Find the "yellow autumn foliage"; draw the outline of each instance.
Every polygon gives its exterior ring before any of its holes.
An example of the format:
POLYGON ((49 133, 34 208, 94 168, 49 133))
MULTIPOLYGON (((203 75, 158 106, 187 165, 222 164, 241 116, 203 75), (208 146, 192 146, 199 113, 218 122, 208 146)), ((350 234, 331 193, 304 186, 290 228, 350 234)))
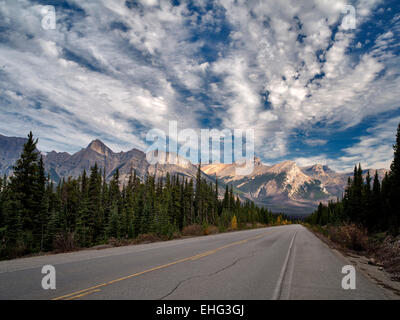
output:
POLYGON ((231 229, 236 230, 238 228, 237 223, 237 219, 235 214, 232 218, 231 223, 231 229))

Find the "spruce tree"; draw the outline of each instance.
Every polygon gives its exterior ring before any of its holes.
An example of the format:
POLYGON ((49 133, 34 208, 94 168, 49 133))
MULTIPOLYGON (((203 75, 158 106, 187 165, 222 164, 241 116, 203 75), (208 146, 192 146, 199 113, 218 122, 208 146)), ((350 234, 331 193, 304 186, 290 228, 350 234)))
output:
POLYGON ((390 169, 389 180, 390 184, 389 199, 391 213, 390 217, 391 231, 393 235, 398 235, 400 232, 400 203, 399 199, 400 195, 400 122, 397 129, 396 139, 396 143, 393 147, 394 153, 394 158, 391 164, 390 169))
POLYGON ((46 177, 43 160, 43 157, 40 157, 38 168, 37 188, 35 197, 36 197, 37 206, 38 214, 37 221, 34 221, 34 228, 33 232, 35 241, 35 247, 39 247, 40 251, 43 251, 47 224, 48 224, 48 209, 49 203, 48 192, 46 192, 47 177, 46 177))
POLYGON ((382 230, 388 230, 390 225, 391 208, 390 203, 389 194, 390 196, 390 185, 389 176, 387 172, 386 171, 384 178, 382 179, 381 190, 381 226, 382 230))
POLYGON ((91 169, 89 181, 88 192, 88 211, 89 219, 88 224, 90 244, 94 244, 102 238, 104 230, 103 219, 101 215, 101 175, 98 169, 97 162, 91 169))
POLYGON ((377 231, 381 229, 382 219, 382 211, 381 192, 381 188, 378 173, 376 170, 375 173, 372 190, 371 203, 371 225, 370 227, 371 231, 377 231))
POLYGON ((21 210, 17 210, 21 207, 19 200, 17 200, 13 197, 11 188, 7 187, 3 194, 3 207, 4 221, 5 229, 3 233, 5 238, 1 240, 4 242, 5 250, 0 253, 0 256, 8 257, 9 258, 13 258, 24 252, 25 249, 23 241, 23 226, 22 219, 20 214, 21 210))
MULTIPOLYGON (((3 180, 0 176, 0 229, 4 226, 4 222, 3 207, 3 180)), ((0 248, 1 246, 1 240, 2 238, 0 234, 0 236, 0 248)))
POLYGON ((203 212, 202 203, 203 199, 202 198, 202 190, 201 171, 201 162, 199 162, 196 176, 196 180, 195 197, 194 204, 195 216, 196 222, 202 222, 202 210, 203 212))
POLYGON ((108 225, 106 229, 106 232, 108 237, 119 238, 120 236, 120 228, 121 230, 120 220, 118 212, 118 206, 115 204, 114 204, 111 209, 110 217, 108 225))
POLYGON ((229 188, 227 184, 226 186, 224 196, 222 203, 222 208, 229 210, 229 199, 230 201, 229 194, 229 188))
POLYGON ((38 182, 39 170, 38 161, 39 153, 36 147, 38 140, 34 140, 32 132, 30 132, 27 141, 24 145, 22 153, 20 157, 13 168, 13 175, 10 180, 11 198, 13 206, 9 209, 13 211, 7 213, 16 216, 12 218, 8 218, 14 221, 20 221, 22 225, 23 234, 25 245, 28 251, 37 248, 37 226, 39 221, 40 221, 38 208, 41 200, 38 197, 38 182))
POLYGON ((361 201, 362 208, 362 212, 361 223, 370 231, 371 231, 374 225, 374 218, 375 214, 372 209, 371 188, 371 179, 370 175, 369 170, 368 170, 365 181, 365 184, 363 185, 362 194, 362 203, 361 201))

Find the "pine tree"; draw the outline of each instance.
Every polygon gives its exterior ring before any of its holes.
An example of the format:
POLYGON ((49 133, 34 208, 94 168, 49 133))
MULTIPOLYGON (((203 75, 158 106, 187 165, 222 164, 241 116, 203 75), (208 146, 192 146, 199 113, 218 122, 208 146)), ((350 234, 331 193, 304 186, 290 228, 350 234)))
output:
POLYGON ((38 168, 37 188, 35 198, 36 196, 38 214, 37 221, 34 221, 34 228, 33 232, 35 241, 35 247, 39 247, 41 252, 42 250, 43 252, 47 223, 48 225, 48 209, 49 203, 48 192, 46 192, 47 177, 46 176, 44 166, 43 159, 44 158, 40 157, 38 168))
POLYGON ((142 224, 143 214, 145 199, 145 191, 143 186, 139 185, 136 189, 135 195, 136 203, 135 201, 134 218, 134 237, 136 237, 141 233, 142 229, 142 224))
MULTIPOLYGON (((3 180, 0 176, 0 231, 4 225, 4 221, 3 206, 3 195, 4 187, 3 180)), ((0 249, 1 247, 1 241, 2 237, 0 232, 0 249)))
POLYGON ((201 169, 201 161, 198 166, 198 168, 196 176, 196 181, 195 198, 194 202, 195 218, 197 222, 202 222, 202 213, 203 209, 202 204, 203 199, 202 196, 202 188, 201 169))
POLYGON ((5 228, 4 233, 4 242, 5 250, 0 254, 10 258, 13 258, 24 252, 25 249, 23 241, 23 228, 22 219, 20 215, 21 210, 15 209, 21 207, 21 203, 10 195, 11 191, 10 189, 6 189, 3 202, 3 208, 5 228))
POLYGON ((226 193, 223 202, 218 199, 218 180, 215 184, 202 179, 201 164, 199 164, 195 182, 178 175, 172 177, 167 173, 165 181, 149 175, 143 183, 131 169, 128 184, 120 188, 118 168, 114 173, 111 182, 107 183, 105 170, 98 168, 97 163, 91 168, 89 178, 85 169, 78 178, 63 177, 55 188, 46 174, 43 161, 36 150, 36 143, 31 132, 21 156, 15 166, 15 174, 7 184, 7 179, 0 179, 0 257, 11 257, 35 251, 59 249, 65 246, 58 240, 68 240, 68 245, 72 244, 71 239, 82 248, 106 241, 109 237, 124 238, 134 238, 140 234, 153 232, 164 238, 171 238, 174 234, 190 224, 201 224, 206 227, 210 224, 218 225, 220 231, 230 227, 238 228, 247 222, 263 222, 272 220, 272 215, 266 210, 258 208, 250 200, 243 204, 234 196, 233 189, 226 187, 226 193))
POLYGON ((228 185, 226 185, 224 197, 222 203, 222 208, 229 210, 229 192, 228 185))
POLYGON ((217 215, 220 216, 221 214, 221 209, 219 205, 219 199, 218 194, 219 196, 218 187, 218 179, 216 179, 215 190, 215 206, 217 215))
POLYGON ((389 195, 390 197, 390 182, 388 173, 386 171, 384 178, 382 179, 381 190, 381 226, 382 230, 388 230, 390 226, 391 209, 390 200, 389 195))
POLYGON ((52 208, 50 212, 50 214, 46 228, 46 233, 44 236, 44 241, 43 248, 45 251, 49 251, 53 249, 53 244, 55 237, 59 231, 60 227, 59 215, 57 213, 55 209, 56 208, 52 208))
POLYGON ((115 204, 114 203, 111 210, 109 222, 107 228, 107 235, 108 237, 119 238, 120 236, 120 231, 121 227, 120 224, 120 220, 118 212, 118 206, 115 204))
POLYGON ((376 170, 375 173, 372 190, 371 203, 371 220, 370 230, 373 231, 377 231, 381 229, 382 211, 381 192, 381 188, 378 173, 376 170))
POLYGON ((371 188, 371 179, 369 171, 369 169, 366 176, 365 184, 363 185, 362 194, 362 212, 361 223, 365 226, 366 226, 368 230, 372 230, 372 229, 374 225, 374 218, 375 214, 372 209, 371 188))
POLYGON ((34 227, 39 219, 37 192, 38 170, 38 158, 39 154, 36 148, 38 140, 34 141, 32 132, 30 132, 27 141, 24 145, 22 153, 13 169, 13 175, 10 182, 11 194, 13 205, 10 209, 14 213, 8 212, 9 215, 15 214, 15 218, 8 217, 15 222, 20 220, 22 224, 22 230, 24 230, 24 242, 28 250, 31 250, 34 245, 33 232, 34 227))
POLYGON ((397 129, 396 139, 396 143, 393 147, 394 153, 394 158, 391 164, 390 168, 389 181, 390 183, 389 200, 391 212, 390 222, 391 226, 391 231, 393 235, 398 235, 400 232, 400 203, 399 199, 400 195, 400 122, 397 129))
POLYGON ((102 185, 101 192, 101 204, 103 212, 104 218, 104 225, 107 225, 111 210, 109 200, 109 193, 108 186, 106 178, 106 173, 104 168, 103 171, 102 185))
POLYGON ((91 172, 89 180, 88 193, 88 213, 89 219, 88 224, 90 244, 94 244, 98 242, 102 237, 104 233, 103 217, 101 215, 101 176, 98 170, 97 162, 91 169, 91 172))
POLYGON ((134 234, 133 222, 134 220, 134 210, 135 206, 134 197, 134 182, 133 178, 132 169, 129 178, 128 185, 125 192, 125 205, 124 209, 125 213, 125 229, 126 235, 128 238, 132 238, 134 234))

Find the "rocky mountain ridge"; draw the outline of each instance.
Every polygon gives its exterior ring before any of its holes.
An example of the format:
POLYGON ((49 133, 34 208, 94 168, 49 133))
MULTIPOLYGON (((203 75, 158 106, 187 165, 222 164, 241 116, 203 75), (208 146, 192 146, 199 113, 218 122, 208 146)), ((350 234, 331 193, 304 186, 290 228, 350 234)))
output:
MULTIPOLYGON (((280 211, 298 213, 306 213, 312 211, 320 201, 324 202, 341 196, 347 184, 347 179, 353 173, 337 173, 325 165, 317 164, 306 167, 299 167, 294 161, 285 161, 271 166, 263 164, 259 158, 254 157, 254 172, 245 176, 236 174, 236 169, 241 166, 235 163, 229 164, 208 164, 202 166, 202 175, 208 182, 214 182, 217 178, 221 183, 221 187, 225 185, 232 185, 237 193, 243 198, 251 199, 260 205, 264 205, 275 211, 280 211)), ((187 159, 170 153, 162 152, 156 156, 161 160, 154 164, 146 158, 146 154, 142 151, 137 149, 116 153, 107 146, 102 141, 95 139, 88 146, 73 154, 53 151, 44 155, 45 167, 52 180, 57 182, 69 176, 78 177, 84 169, 88 172, 95 163, 105 171, 105 176, 109 180, 118 168, 122 183, 126 183, 132 168, 142 180, 148 174, 165 177, 167 172, 173 175, 177 174, 184 177, 196 178, 197 166, 193 164, 187 159), (175 161, 171 164, 173 156, 175 161)), ((12 175, 12 166, 19 157, 26 139, 22 138, 0 136, 0 174, 12 175)), ((381 179, 387 170, 379 168, 378 172, 381 179)), ((370 175, 374 175, 374 169, 370 175)))

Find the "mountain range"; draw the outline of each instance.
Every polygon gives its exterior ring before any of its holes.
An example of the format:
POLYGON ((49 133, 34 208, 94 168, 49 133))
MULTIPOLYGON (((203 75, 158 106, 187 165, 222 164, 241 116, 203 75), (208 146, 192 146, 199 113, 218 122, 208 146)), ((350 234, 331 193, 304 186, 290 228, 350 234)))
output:
MULTIPOLYGON (((294 161, 286 161, 273 165, 264 165, 259 158, 254 157, 254 171, 246 176, 236 175, 236 169, 239 165, 235 163, 229 164, 208 164, 202 166, 202 177, 211 182, 220 181, 221 195, 223 195, 224 185, 232 185, 235 191, 242 199, 246 198, 275 211, 296 214, 309 213, 314 210, 320 201, 324 202, 341 197, 347 183, 348 178, 353 173, 339 173, 332 170, 328 167, 320 164, 300 168, 294 161)), ((190 178, 196 178, 197 166, 186 159, 170 153, 163 153, 157 156, 164 160, 152 165, 147 161, 145 152, 137 149, 116 153, 99 140, 94 140, 88 146, 73 154, 53 151, 43 155, 45 168, 53 181, 57 182, 61 179, 69 176, 76 177, 80 175, 84 168, 87 172, 95 163, 105 170, 106 179, 110 179, 118 168, 122 184, 127 182, 131 169, 136 170, 137 175, 143 179, 149 174, 164 178, 167 172, 190 178), (175 164, 170 164, 171 157, 175 157, 175 164)), ((0 174, 11 175, 13 165, 20 155, 26 138, 0 136, 0 174)), ((378 173, 381 179, 387 170, 378 169, 378 173)), ((376 169, 370 169, 372 175, 376 169)))

